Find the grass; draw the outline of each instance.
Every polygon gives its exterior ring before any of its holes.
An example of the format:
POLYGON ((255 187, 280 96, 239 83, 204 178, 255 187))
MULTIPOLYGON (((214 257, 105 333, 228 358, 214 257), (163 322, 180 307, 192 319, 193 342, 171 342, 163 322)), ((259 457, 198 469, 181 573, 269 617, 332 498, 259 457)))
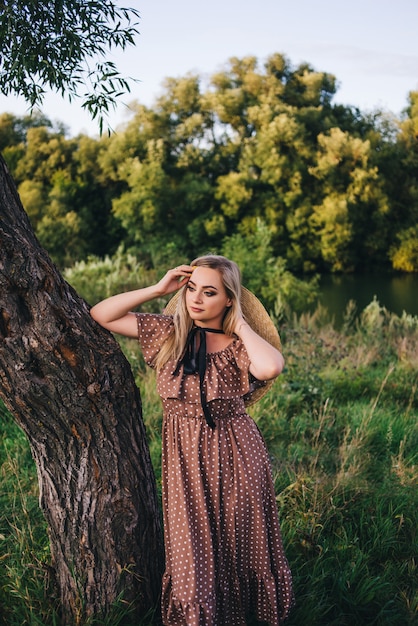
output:
POLYGON ((50 555, 45 522, 38 505, 38 489, 35 469, 27 441, 21 430, 16 426, 7 412, 0 406, 0 512, 0 605, 1 609, 0 622, 11 626, 57 624, 57 604, 51 601, 52 571, 50 565, 50 555))
MULTIPOLYGON (((336 330, 321 311, 295 318, 281 327, 287 366, 267 397, 250 409, 265 437, 271 456, 276 493, 286 551, 293 571, 297 604, 286 626, 406 626, 418 623, 418 419, 418 318, 392 316, 374 301, 356 322, 349 318, 341 330, 336 330)), ((9 626, 28 624, 59 625, 58 605, 53 602, 53 580, 45 525, 37 504, 36 474, 26 440, 7 412, 2 411, 0 430, 0 601, 4 623, 9 626)), ((143 400, 149 443, 157 477, 160 483, 161 408, 155 389, 153 372, 146 369, 134 342, 124 341, 122 347, 136 371, 143 400)), ((126 616, 126 609, 121 601, 115 606, 113 614, 93 623, 117 626, 126 616)), ((152 617, 143 624, 152 625, 152 617)))

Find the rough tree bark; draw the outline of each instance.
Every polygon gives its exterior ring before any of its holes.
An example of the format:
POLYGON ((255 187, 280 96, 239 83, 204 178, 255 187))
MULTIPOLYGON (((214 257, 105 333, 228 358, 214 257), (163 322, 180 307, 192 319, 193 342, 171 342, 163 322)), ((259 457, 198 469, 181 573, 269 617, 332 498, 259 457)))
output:
POLYGON ((87 305, 64 280, 37 241, 4 161, 0 158, 0 396, 28 438, 37 469, 40 488, 40 502, 48 524, 53 562, 60 591, 65 623, 81 624, 86 616, 106 612, 121 591, 139 618, 158 602, 163 561, 161 525, 154 478, 142 419, 141 402, 129 365, 112 335, 98 326, 90 317, 87 305))

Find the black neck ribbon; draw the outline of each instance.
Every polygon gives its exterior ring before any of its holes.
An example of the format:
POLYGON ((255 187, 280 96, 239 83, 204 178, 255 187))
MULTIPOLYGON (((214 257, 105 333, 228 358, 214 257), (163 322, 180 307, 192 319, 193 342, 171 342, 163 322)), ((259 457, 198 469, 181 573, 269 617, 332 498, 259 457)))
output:
POLYGON ((206 395, 203 384, 206 368, 206 333, 209 332, 222 334, 225 331, 218 329, 206 328, 194 326, 189 333, 186 343, 185 353, 179 365, 183 364, 185 374, 189 374, 198 373, 200 382, 200 395, 202 407, 206 421, 210 428, 215 429, 215 423, 210 413, 206 400, 206 395))

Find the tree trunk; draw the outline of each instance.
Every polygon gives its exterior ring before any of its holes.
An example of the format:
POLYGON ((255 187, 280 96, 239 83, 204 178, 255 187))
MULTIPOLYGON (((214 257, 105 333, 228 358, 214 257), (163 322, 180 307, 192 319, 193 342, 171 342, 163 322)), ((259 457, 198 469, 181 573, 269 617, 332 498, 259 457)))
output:
POLYGON ((0 396, 28 437, 37 468, 40 490, 40 502, 48 524, 53 563, 60 592, 65 623, 81 624, 86 617, 107 612, 112 602, 122 593, 124 600, 132 604, 135 613, 139 618, 158 602, 163 564, 162 536, 158 501, 142 417, 140 396, 128 363, 112 335, 98 326, 90 317, 87 305, 63 279, 35 237, 6 166, 0 156, 0 396))

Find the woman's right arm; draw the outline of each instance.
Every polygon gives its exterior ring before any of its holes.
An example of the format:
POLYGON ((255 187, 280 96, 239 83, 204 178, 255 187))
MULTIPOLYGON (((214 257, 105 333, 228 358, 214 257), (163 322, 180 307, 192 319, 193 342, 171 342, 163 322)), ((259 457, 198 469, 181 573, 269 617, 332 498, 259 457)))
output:
POLYGON ((98 303, 91 308, 90 313, 94 320, 109 331, 129 337, 136 338, 138 335, 136 315, 133 311, 142 304, 153 299, 172 293, 180 288, 187 283, 193 270, 191 266, 183 265, 168 271, 162 279, 154 285, 112 296, 98 303))

